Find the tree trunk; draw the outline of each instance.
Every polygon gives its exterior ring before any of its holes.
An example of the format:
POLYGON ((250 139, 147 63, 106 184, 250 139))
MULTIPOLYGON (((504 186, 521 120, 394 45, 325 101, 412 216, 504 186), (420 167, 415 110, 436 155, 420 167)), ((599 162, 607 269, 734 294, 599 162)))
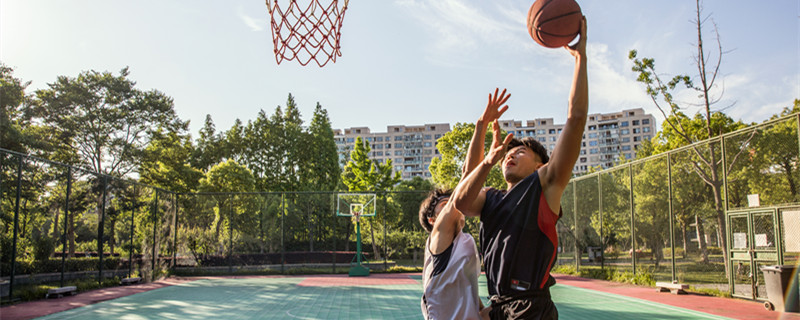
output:
POLYGON ((74 257, 76 247, 75 240, 74 214, 75 215, 74 213, 70 215, 68 215, 68 228, 67 232, 69 245, 69 249, 68 247, 69 252, 68 257, 72 258, 73 257, 74 257))
POLYGON ((374 260, 380 260, 382 259, 379 251, 375 241, 374 230, 374 226, 373 221, 370 220, 370 229, 372 245, 373 250, 374 254, 374 260))
POLYGON ((111 255, 112 258, 114 253, 115 247, 115 229, 114 227, 116 223, 116 218, 112 218, 110 221, 110 228, 108 242, 109 240, 109 251, 111 255))
POLYGON ((697 233, 698 243, 699 248, 701 253, 703 263, 709 263, 707 245, 705 239, 705 233, 702 221, 699 217, 699 215, 695 214, 695 225, 697 233))
POLYGON ((22 218, 22 222, 23 222, 21 229, 19 230, 20 234, 19 233, 19 238, 25 238, 26 236, 27 224, 30 216, 29 211, 27 207, 28 201, 27 199, 23 199, 23 202, 22 211, 24 215, 22 218))
POLYGON ((687 227, 685 223, 681 223, 681 234, 683 242, 682 244, 683 250, 683 257, 681 258, 686 259, 687 257, 688 250, 689 248, 687 242, 687 231, 688 233, 687 227))

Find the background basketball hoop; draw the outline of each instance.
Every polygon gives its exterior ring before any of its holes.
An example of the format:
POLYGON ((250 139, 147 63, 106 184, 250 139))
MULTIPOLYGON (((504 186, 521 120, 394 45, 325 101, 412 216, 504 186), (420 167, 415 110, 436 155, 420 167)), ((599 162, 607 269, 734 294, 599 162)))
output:
POLYGON ((337 56, 341 56, 340 47, 340 38, 343 19, 349 0, 344 0, 341 8, 338 0, 310 0, 308 6, 304 9, 299 5, 297 0, 288 0, 288 5, 284 9, 278 4, 279 0, 265 0, 270 14, 275 56, 278 64, 285 60, 297 60, 303 67, 313 59, 321 68, 329 61, 336 61, 337 56))

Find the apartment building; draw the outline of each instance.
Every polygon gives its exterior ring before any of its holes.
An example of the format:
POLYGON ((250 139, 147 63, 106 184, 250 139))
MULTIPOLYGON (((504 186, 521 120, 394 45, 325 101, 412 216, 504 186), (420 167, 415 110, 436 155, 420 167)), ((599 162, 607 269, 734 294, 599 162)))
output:
MULTIPOLYGON (((655 135, 656 125, 654 115, 646 114, 642 108, 635 108, 612 113, 596 114, 589 114, 584 132, 580 155, 573 170, 575 174, 587 173, 590 168, 594 167, 609 168, 614 166, 620 158, 633 159, 638 148, 644 140, 649 140, 655 135)), ((518 137, 534 137, 551 152, 554 148, 557 140, 565 124, 555 124, 552 118, 540 118, 533 120, 526 120, 523 125, 523 121, 505 120, 499 121, 502 128, 518 137)))
POLYGON ((432 159, 441 155, 436 147, 436 141, 446 133, 450 131, 450 125, 446 123, 436 123, 416 126, 395 125, 387 127, 387 132, 371 132, 368 127, 354 127, 346 129, 334 129, 334 137, 340 157, 340 163, 344 164, 349 158, 350 151, 354 149, 356 138, 360 136, 364 140, 369 142, 371 149, 370 158, 384 164, 391 158, 394 172, 401 172, 402 179, 407 180, 417 176, 430 179, 431 175, 428 169, 432 159))
MULTIPOLYGON (((400 172, 404 180, 419 176, 425 178, 432 177, 428 169, 432 158, 441 156, 435 142, 450 130, 450 125, 446 123, 438 123, 415 126, 396 125, 387 127, 387 132, 371 132, 368 127, 357 127, 333 130, 342 166, 348 159, 358 136, 370 143, 371 149, 370 157, 380 163, 384 163, 391 158, 393 165, 393 171, 400 172)), ((594 167, 609 168, 617 164, 620 158, 633 159, 638 148, 644 140, 649 140, 655 135, 656 125, 654 115, 646 114, 641 107, 618 112, 588 115, 579 157, 573 170, 574 174, 584 174, 594 167)), ((549 152, 553 150, 565 124, 555 124, 554 118, 539 118, 532 120, 519 121, 511 120, 503 120, 499 121, 502 128, 518 137, 533 137, 545 146, 549 152)))

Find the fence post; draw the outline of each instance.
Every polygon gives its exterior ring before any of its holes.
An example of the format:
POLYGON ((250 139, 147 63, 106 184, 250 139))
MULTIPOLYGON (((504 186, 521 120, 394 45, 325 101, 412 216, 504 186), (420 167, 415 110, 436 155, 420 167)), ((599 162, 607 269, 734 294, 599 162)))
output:
POLYGON ((281 273, 283 274, 285 271, 285 256, 284 233, 284 228, 285 206, 285 193, 281 193, 280 215, 281 217, 281 273))
POLYGON ((636 246, 635 217, 635 209, 633 199, 633 182, 634 184, 633 175, 633 168, 631 163, 628 164, 630 185, 629 191, 630 213, 631 228, 632 246, 632 270, 634 277, 636 274, 636 268, 637 264, 636 257, 636 246))
POLYGON ((178 201, 179 193, 173 194, 174 204, 174 208, 175 208, 174 212, 173 237, 173 249, 172 270, 174 271, 177 265, 177 248, 178 222, 179 203, 178 201))
POLYGON ((233 245, 233 207, 234 195, 229 193, 229 248, 228 259, 229 269, 229 273, 232 273, 232 267, 233 245))
POLYGON ((107 196, 107 185, 108 181, 107 176, 102 176, 101 181, 102 186, 103 190, 100 216, 98 227, 98 234, 97 243, 99 262, 99 267, 98 284, 102 284, 103 276, 103 265, 104 247, 103 249, 104 224, 105 212, 107 196))
POLYGON ((158 189, 155 189, 155 193, 154 202, 151 208, 151 218, 154 225, 153 228, 153 236, 152 240, 153 242, 152 246, 151 269, 151 281, 155 281, 155 265, 157 253, 156 250, 157 225, 158 203, 158 189))
POLYGON ((337 238, 336 230, 338 217, 335 212, 336 208, 335 203, 336 203, 337 193, 332 191, 331 204, 331 211, 334 215, 332 232, 333 240, 333 273, 336 274, 336 259, 337 255, 336 242, 336 236, 337 238))
POLYGON ((666 156, 667 160, 668 174, 668 216, 671 247, 671 279, 673 282, 677 280, 676 277, 676 265, 675 242, 675 233, 674 226, 675 222, 674 220, 673 205, 672 182, 671 159, 669 152, 666 156))
POLYGON ((135 218, 135 213, 137 209, 138 204, 136 200, 138 195, 136 191, 136 183, 133 186, 133 193, 131 209, 130 227, 129 238, 129 263, 128 278, 132 277, 132 265, 133 261, 132 257, 133 251, 133 241, 135 218))
POLYGON ((18 233, 19 217, 20 201, 21 195, 21 181, 23 162, 23 157, 18 155, 17 182, 16 198, 15 205, 13 227, 12 253, 11 258, 11 272, 9 284, 9 300, 13 300, 13 290, 14 286, 17 246, 18 233))
POLYGON ((383 240, 384 248, 384 270, 385 272, 388 268, 387 257, 388 252, 387 237, 387 232, 388 226, 386 223, 386 192, 384 192, 383 195, 383 218, 384 236, 383 240))
POLYGON ((598 211, 600 224, 601 256, 601 270, 604 270, 605 256, 604 252, 605 250, 605 243, 606 241, 604 237, 603 218, 602 194, 602 173, 597 175, 598 183, 598 211))
POLYGON ((64 280, 65 274, 65 263, 66 257, 67 237, 68 221, 69 211, 69 198, 71 191, 71 179, 72 167, 68 167, 67 174, 67 183, 65 199, 64 218, 64 227, 62 231, 62 263, 61 267, 60 288, 65 286, 64 280))
POLYGON ((574 180, 571 181, 572 187, 573 203, 574 229, 575 234, 574 237, 574 245, 575 249, 576 264, 575 268, 577 273, 579 270, 582 253, 579 249, 578 240, 578 222, 577 199, 577 184, 574 180))

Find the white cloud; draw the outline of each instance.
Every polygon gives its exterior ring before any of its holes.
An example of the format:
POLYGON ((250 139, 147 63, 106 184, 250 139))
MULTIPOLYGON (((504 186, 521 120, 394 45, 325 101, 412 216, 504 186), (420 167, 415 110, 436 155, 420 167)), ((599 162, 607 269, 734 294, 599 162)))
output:
POLYGON ((244 24, 249 27, 252 31, 259 32, 265 30, 264 26, 269 23, 265 20, 259 19, 248 16, 244 11, 243 7, 239 6, 237 9, 237 14, 244 24))

